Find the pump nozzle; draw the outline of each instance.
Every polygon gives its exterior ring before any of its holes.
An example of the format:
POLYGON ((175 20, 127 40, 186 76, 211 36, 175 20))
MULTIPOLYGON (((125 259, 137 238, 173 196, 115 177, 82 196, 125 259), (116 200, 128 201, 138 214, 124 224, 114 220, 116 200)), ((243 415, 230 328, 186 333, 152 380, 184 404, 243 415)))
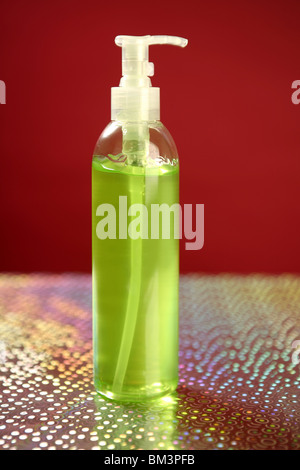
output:
MULTIPOLYGON (((126 76, 145 77, 154 76, 154 64, 148 61, 149 53, 149 46, 157 44, 167 44, 182 47, 186 47, 188 40, 180 37, 159 35, 155 36, 128 36, 116 36, 115 41, 116 45, 122 47, 122 72, 123 78, 120 85, 126 86, 126 76)), ((136 86, 143 86, 141 80, 139 80, 136 86)))
POLYGON ((112 88, 112 119, 127 120, 131 119, 136 120, 155 120, 159 119, 160 104, 159 101, 159 88, 152 88, 150 77, 154 75, 154 64, 149 61, 149 46, 157 44, 166 44, 184 47, 188 44, 188 40, 180 37, 160 35, 154 36, 149 35, 145 36, 130 36, 123 35, 115 37, 115 44, 122 48, 122 76, 119 87, 112 88))

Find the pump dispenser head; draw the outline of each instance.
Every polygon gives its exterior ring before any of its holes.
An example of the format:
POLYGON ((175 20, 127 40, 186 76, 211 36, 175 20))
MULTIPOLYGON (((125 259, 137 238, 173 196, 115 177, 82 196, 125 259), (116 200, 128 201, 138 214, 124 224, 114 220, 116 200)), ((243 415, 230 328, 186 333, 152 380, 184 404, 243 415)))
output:
POLYGON ((112 87, 112 97, 111 116, 112 120, 125 121, 144 121, 159 120, 160 116, 160 89, 156 87, 152 87, 150 77, 154 75, 154 64, 149 61, 149 46, 156 44, 168 44, 181 47, 185 47, 188 43, 187 39, 173 36, 116 36, 115 41, 116 45, 122 47, 122 76, 119 87, 112 87))

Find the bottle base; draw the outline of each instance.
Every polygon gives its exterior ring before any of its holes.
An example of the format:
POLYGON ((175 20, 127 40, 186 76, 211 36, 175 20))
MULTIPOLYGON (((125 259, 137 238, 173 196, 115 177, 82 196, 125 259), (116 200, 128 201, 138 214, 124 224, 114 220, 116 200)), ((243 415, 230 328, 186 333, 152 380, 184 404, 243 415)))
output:
POLYGON ((130 386, 126 386, 120 391, 114 391, 112 385, 103 384, 97 381, 94 383, 97 393, 104 397, 114 401, 139 402, 149 401, 161 398, 174 392, 177 388, 178 382, 174 380, 174 381, 162 384, 160 383, 154 384, 150 386, 144 387, 130 386))

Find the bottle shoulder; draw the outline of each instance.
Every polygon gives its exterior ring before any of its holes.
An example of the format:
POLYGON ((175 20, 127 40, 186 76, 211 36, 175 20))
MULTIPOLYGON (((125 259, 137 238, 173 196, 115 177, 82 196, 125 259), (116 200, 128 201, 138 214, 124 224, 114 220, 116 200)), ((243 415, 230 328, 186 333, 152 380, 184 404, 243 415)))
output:
POLYGON ((129 138, 129 134, 133 133, 133 141, 138 146, 138 139, 140 139, 140 147, 144 145, 147 152, 152 160, 159 159, 173 161, 178 161, 178 154, 175 142, 170 132, 161 121, 151 121, 143 123, 123 123, 116 121, 111 121, 104 129, 99 137, 94 150, 94 156, 106 156, 110 155, 115 156, 126 155, 128 145, 126 147, 125 143, 129 138))

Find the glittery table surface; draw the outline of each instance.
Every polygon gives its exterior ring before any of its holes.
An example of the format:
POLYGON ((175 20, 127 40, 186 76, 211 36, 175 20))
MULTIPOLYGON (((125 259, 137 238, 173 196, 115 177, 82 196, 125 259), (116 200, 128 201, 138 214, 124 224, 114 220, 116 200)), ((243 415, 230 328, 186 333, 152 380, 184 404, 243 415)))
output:
POLYGON ((2 274, 0 280, 0 449, 113 449, 136 450, 140 449, 163 450, 239 449, 300 449, 300 410, 298 405, 300 377, 299 353, 300 337, 300 277, 287 274, 276 276, 252 275, 186 275, 181 277, 180 293, 180 380, 177 392, 163 399, 139 404, 111 402, 97 395, 93 388, 91 298, 91 276, 70 274, 58 275, 12 275, 2 274))

